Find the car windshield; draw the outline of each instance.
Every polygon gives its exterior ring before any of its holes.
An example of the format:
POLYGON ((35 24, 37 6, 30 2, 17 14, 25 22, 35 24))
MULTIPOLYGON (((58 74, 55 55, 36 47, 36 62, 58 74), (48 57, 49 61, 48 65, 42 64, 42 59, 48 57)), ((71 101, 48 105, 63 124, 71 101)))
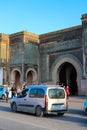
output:
POLYGON ((3 88, 0 88, 0 91, 3 91, 3 88))
POLYGON ((65 98, 65 93, 63 89, 49 89, 48 95, 50 96, 48 97, 52 99, 65 98))

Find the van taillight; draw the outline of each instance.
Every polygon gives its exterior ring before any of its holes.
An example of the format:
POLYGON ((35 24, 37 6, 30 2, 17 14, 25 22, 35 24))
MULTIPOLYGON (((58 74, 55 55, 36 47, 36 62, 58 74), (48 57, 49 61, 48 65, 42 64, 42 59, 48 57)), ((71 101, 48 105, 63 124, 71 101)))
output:
POLYGON ((47 108, 48 104, 48 99, 46 95, 45 97, 45 105, 47 108))

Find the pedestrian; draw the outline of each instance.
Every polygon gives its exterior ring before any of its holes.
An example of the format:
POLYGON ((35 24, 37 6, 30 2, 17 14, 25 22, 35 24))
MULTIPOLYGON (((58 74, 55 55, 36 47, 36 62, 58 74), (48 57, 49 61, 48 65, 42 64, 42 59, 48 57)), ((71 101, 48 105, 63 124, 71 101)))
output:
POLYGON ((8 98, 10 89, 10 84, 8 84, 6 88, 6 102, 8 102, 8 98))
POLYGON ((17 90, 15 86, 14 85, 11 89, 12 93, 12 99, 15 95, 16 97, 17 91, 17 90))
POLYGON ((64 86, 62 82, 61 87, 63 87, 64 86))
POLYGON ((68 86, 66 86, 66 91, 67 97, 67 99, 69 95, 70 97, 70 87, 68 86))
POLYGON ((23 89, 27 88, 27 84, 26 83, 23 87, 23 89))
POLYGON ((17 95, 21 95, 20 94, 22 91, 22 85, 18 85, 20 86, 17 86, 17 95))

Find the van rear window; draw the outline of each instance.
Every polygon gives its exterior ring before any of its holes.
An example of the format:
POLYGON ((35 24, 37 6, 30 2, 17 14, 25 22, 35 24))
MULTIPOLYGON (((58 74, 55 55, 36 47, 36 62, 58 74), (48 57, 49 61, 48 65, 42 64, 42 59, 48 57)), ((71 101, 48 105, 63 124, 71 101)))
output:
POLYGON ((57 99, 60 98, 58 99, 65 98, 65 93, 63 89, 49 89, 48 93, 49 97, 49 98, 53 99, 57 99))

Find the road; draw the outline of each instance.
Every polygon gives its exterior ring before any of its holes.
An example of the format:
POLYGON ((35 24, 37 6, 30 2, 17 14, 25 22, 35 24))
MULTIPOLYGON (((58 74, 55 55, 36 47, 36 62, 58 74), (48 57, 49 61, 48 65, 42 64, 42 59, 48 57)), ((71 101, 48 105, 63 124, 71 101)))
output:
POLYGON ((71 129, 76 130, 87 130, 87 116, 84 114, 83 109, 83 102, 85 101, 86 97, 69 97, 69 108, 67 112, 66 112, 64 116, 49 115, 41 118, 27 113, 13 113, 10 108, 10 104, 5 102, 6 101, 0 100, 0 130, 13 130, 11 129, 16 130, 73 130, 71 129))

